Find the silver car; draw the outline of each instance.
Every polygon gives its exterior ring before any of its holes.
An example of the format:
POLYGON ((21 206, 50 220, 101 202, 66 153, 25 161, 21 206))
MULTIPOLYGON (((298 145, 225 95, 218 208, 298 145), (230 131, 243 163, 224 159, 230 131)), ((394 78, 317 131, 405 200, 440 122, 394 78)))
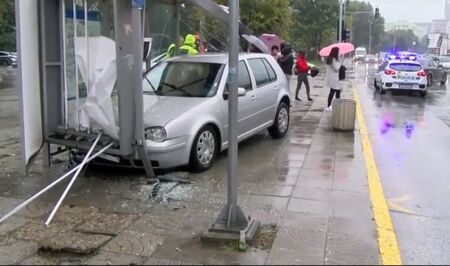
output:
MULTIPOLYGON (((143 82, 144 90, 144 119, 146 139, 146 148, 151 157, 152 163, 156 168, 170 168, 178 166, 189 165, 196 171, 205 171, 212 166, 219 152, 226 149, 228 144, 228 95, 227 88, 228 66, 228 54, 208 54, 204 55, 177 57, 160 63, 145 74, 143 82)), ((263 130, 268 129, 271 136, 275 138, 283 138, 288 131, 290 116, 290 98, 286 78, 278 64, 270 55, 260 54, 240 54, 239 59, 238 75, 239 87, 238 91, 239 97, 238 117, 239 129, 239 142, 263 130)))

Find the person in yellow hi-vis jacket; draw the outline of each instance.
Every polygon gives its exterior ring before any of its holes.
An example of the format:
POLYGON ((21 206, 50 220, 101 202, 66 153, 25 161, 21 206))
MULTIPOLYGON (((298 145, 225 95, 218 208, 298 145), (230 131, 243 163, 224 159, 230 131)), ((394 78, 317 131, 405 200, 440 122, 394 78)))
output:
POLYGON ((181 55, 197 55, 198 53, 198 49, 196 43, 196 38, 194 35, 190 34, 189 34, 187 35, 186 35, 184 43, 179 49, 180 56, 181 55))

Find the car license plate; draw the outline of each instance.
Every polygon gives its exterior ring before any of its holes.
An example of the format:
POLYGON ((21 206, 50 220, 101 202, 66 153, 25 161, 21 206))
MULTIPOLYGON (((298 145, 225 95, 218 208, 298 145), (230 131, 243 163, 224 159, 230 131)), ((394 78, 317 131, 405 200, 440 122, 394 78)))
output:
POLYGON ((398 86, 400 87, 398 88, 403 89, 412 89, 412 85, 408 85, 402 84, 398 86))

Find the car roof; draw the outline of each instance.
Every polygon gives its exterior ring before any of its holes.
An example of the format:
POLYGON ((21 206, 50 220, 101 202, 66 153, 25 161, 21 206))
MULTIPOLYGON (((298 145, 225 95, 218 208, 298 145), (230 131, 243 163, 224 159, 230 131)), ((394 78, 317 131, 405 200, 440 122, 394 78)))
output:
MULTIPOLYGON (((208 53, 204 54, 192 55, 178 56, 174 57, 168 60, 170 62, 184 62, 203 63, 207 63, 224 64, 228 63, 228 53, 208 53)), ((239 56, 239 60, 257 58, 269 58, 272 56, 268 54, 258 53, 240 53, 239 56)))

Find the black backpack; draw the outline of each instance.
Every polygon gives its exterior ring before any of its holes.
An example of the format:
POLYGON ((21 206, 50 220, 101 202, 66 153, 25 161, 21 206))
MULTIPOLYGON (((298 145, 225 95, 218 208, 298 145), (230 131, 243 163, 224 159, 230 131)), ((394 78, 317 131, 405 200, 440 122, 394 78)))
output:
POLYGON ((339 70, 339 80, 345 80, 346 78, 346 68, 345 66, 341 66, 339 70))

